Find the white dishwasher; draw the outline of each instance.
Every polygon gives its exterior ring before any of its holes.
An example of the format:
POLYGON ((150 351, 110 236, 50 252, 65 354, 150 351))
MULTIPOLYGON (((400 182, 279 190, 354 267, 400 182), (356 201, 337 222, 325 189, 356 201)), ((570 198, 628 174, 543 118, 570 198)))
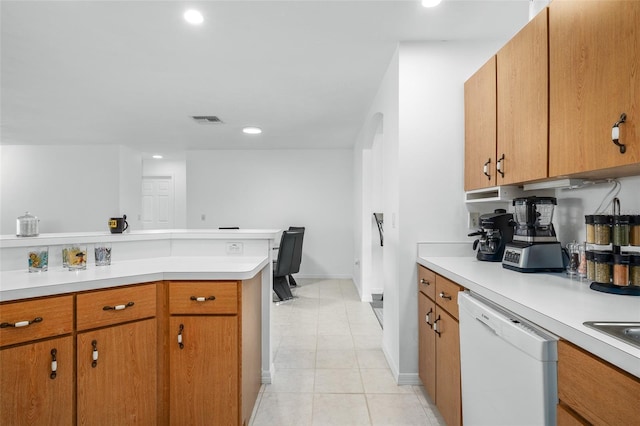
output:
POLYGON ((557 337, 483 298, 465 292, 458 295, 459 315, 463 422, 465 426, 497 426, 556 425, 557 385, 557 337))

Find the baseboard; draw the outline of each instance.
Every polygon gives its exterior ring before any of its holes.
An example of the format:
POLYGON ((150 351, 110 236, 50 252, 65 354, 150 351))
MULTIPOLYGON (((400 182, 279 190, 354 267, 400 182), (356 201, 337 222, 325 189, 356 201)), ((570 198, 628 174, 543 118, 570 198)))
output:
POLYGON ((420 380, 419 375, 416 373, 403 373, 398 375, 397 382, 398 385, 420 385, 422 384, 420 380))
POLYGON ((273 364, 272 364, 270 368, 270 370, 262 370, 261 379, 262 384, 272 384, 273 382, 273 377, 275 372, 273 364))
POLYGON ((352 275, 330 274, 326 275, 304 274, 294 274, 294 278, 297 279, 348 279, 352 280, 353 279, 352 275))

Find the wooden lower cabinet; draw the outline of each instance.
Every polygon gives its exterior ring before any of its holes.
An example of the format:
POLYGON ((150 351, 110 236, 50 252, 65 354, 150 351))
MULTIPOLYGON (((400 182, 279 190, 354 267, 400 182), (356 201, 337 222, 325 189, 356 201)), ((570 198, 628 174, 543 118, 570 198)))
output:
POLYGON ((418 297, 419 341, 419 376, 429 396, 437 407, 448 426, 458 426, 462 424, 461 385, 459 333, 457 298, 457 293, 462 290, 460 286, 433 272, 419 265, 418 278, 432 275, 431 284, 435 284, 435 290, 419 285, 418 297), (435 301, 430 298, 430 293, 434 295, 435 301))
POLYGON ((628 425, 637 424, 640 420, 638 416, 640 408, 640 379, 565 341, 559 341, 558 346, 558 396, 560 401, 558 413, 558 425, 563 426, 579 424, 610 425, 628 425))
POLYGON ((170 319, 170 329, 175 339, 170 344, 170 425, 238 425, 238 394, 239 390, 238 351, 238 316, 221 316, 175 316, 170 319), (177 340, 181 335, 181 345, 177 340))
POLYGON ((442 416, 449 426, 458 425, 462 425, 461 406, 461 375, 460 360, 459 327, 458 321, 442 309, 436 308, 436 315, 437 327, 439 335, 436 339, 436 397, 435 402, 442 416))
POLYGON ((261 387, 262 369, 262 275, 258 274, 251 279, 243 281, 165 281, 4 303, 0 304, 0 425, 22 426, 27 425, 140 425, 244 426, 248 424, 261 387))
POLYGON ((157 363, 156 336, 156 319, 143 320, 80 333, 77 336, 77 425, 125 424, 146 425, 155 425, 157 401, 156 396, 157 363))
POLYGON ((64 426, 73 424, 74 356, 72 335, 8 348, 0 350, 0 387, 1 391, 0 404, 0 424, 13 426, 32 425, 57 425, 64 426), (56 361, 52 364, 54 356, 56 361))

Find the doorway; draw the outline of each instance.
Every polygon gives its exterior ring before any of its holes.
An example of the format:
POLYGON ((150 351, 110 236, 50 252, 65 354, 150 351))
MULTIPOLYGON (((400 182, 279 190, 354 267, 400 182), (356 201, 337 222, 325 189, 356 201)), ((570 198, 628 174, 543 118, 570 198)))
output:
POLYGON ((144 176, 142 180, 142 229, 170 229, 174 228, 174 185, 172 176, 144 176))

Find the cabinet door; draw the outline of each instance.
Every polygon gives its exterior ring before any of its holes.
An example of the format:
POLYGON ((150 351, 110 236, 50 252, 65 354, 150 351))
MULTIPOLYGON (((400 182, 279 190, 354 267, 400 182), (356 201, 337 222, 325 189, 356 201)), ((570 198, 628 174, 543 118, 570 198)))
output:
POLYGON ((497 160, 504 175, 498 174, 497 181, 498 185, 519 183, 547 177, 548 151, 548 76, 547 13, 546 8, 532 20, 497 53, 497 160))
POLYGON ((16 426, 25 425, 58 425, 63 426, 73 424, 73 338, 68 336, 0 350, 0 365, 2 369, 0 376, 0 387, 2 395, 0 399, 0 424, 16 426), (52 364, 54 355, 51 351, 55 351, 56 365, 52 364), (54 375, 52 368, 56 370, 54 375))
POLYGON ((554 1, 550 3, 549 16, 550 94, 550 137, 549 176, 556 176, 628 165, 640 162, 640 129, 638 125, 640 110, 640 80, 638 76, 640 57, 640 3, 636 1, 554 1), (624 112, 627 116, 626 122, 620 125, 620 142, 626 144, 626 153, 621 154, 619 148, 612 143, 611 128, 624 112))
POLYGON ((170 341, 169 345, 170 367, 170 425, 198 425, 237 426, 239 417, 239 400, 238 321, 237 316, 176 316, 170 318, 170 341), (177 339, 181 336, 181 346, 177 339))
POLYGON ((465 82, 464 89, 465 115, 465 176, 464 187, 465 191, 489 187, 496 185, 496 58, 494 56, 465 82))
POLYGON ((447 425, 452 426, 461 425, 462 421, 460 366, 459 325, 457 321, 442 309, 437 306, 437 326, 438 336, 436 340, 436 357, 437 361, 436 372, 437 379, 436 388, 436 404, 447 425))
POLYGON ((156 383, 157 378, 156 323, 155 318, 81 333, 77 335, 77 425, 119 424, 155 425, 157 404, 156 383), (97 351, 97 359, 94 364, 94 351, 97 351))
POLYGON ((421 292, 418 292, 418 319, 419 323, 418 328, 419 336, 419 376, 429 396, 434 403, 436 399, 436 350, 435 346, 436 342, 436 335, 431 326, 435 319, 435 306, 434 302, 421 292))

